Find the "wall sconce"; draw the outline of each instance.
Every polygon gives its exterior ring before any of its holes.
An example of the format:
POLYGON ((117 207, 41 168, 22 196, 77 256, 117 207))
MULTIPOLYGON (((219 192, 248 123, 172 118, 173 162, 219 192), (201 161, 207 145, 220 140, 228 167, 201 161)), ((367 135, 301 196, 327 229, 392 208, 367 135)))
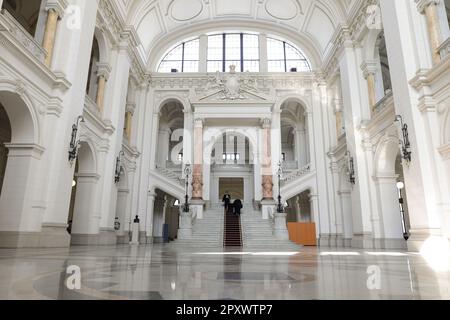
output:
POLYGON ((354 185, 356 182, 355 172, 354 167, 354 160, 349 151, 348 150, 346 154, 348 166, 348 170, 347 174, 349 175, 349 182, 354 185))
POLYGON ((395 122, 399 122, 401 126, 402 134, 403 138, 400 142, 402 147, 402 158, 407 161, 410 162, 412 158, 411 159, 411 154, 412 154, 410 150, 411 145, 410 145, 408 129, 408 125, 403 123, 403 120, 401 115, 397 115, 396 118, 395 122))
POLYGON ((120 151, 119 155, 116 159, 115 177, 115 183, 118 184, 116 183, 120 182, 120 176, 122 172, 121 169, 121 158, 124 154, 124 152, 122 151, 120 151))
POLYGON ((85 123, 84 118, 83 116, 79 116, 75 124, 73 124, 70 144, 69 151, 69 162, 72 164, 74 160, 76 160, 78 153, 78 148, 80 143, 79 139, 77 142, 77 134, 79 127, 80 123, 85 123))

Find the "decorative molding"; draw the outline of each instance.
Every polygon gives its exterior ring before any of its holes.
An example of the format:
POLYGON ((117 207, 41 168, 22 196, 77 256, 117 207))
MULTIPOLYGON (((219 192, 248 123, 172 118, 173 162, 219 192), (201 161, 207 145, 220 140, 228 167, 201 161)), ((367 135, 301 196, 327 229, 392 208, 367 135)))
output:
POLYGON ((440 0, 415 0, 417 7, 417 9, 419 13, 424 14, 427 7, 431 5, 438 5, 440 2, 440 0))
POLYGON ((68 1, 66 0, 47 0, 47 2, 45 8, 46 11, 54 10, 58 15, 60 20, 61 19, 62 19, 66 10, 68 6, 68 1))

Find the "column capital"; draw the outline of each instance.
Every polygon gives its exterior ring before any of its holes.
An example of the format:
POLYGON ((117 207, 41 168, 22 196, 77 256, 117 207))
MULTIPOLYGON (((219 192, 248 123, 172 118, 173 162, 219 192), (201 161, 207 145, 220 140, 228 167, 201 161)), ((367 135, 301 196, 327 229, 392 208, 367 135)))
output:
POLYGON ((136 109, 136 103, 131 102, 127 102, 126 107, 126 112, 128 112, 133 116, 136 109))
POLYGON ((415 0, 417 7, 417 9, 419 13, 424 14, 427 7, 431 5, 438 5, 440 2, 440 0, 415 0))
POLYGON ((102 76, 106 79, 104 80, 108 80, 112 70, 111 66, 107 63, 97 63, 97 75, 98 77, 102 77, 102 76))
POLYGON ((194 123, 194 127, 197 128, 203 128, 205 120, 204 118, 195 118, 194 123))
POLYGON ((363 72, 364 77, 366 80, 369 76, 370 75, 375 75, 377 71, 378 68, 377 63, 376 61, 364 61, 361 65, 360 67, 363 72))
POLYGON ((68 6, 68 4, 67 0, 47 0, 46 7, 45 5, 45 10, 48 11, 52 10, 56 12, 57 13, 59 18, 62 19, 64 15, 64 13, 68 6))
POLYGON ((270 118, 265 118, 261 119, 261 125, 263 129, 270 129, 271 127, 272 122, 270 118))

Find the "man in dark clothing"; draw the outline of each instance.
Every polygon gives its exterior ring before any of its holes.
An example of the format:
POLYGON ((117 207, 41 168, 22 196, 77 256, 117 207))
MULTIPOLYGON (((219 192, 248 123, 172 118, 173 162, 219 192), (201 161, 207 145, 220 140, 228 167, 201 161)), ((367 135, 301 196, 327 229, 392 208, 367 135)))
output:
POLYGON ((231 195, 230 195, 227 190, 224 195, 222 201, 224 204, 225 210, 228 211, 230 206, 231 199, 231 195))
POLYGON ((236 216, 240 216, 241 214, 241 209, 243 208, 242 201, 240 199, 236 199, 233 204, 234 209, 234 213, 236 216))

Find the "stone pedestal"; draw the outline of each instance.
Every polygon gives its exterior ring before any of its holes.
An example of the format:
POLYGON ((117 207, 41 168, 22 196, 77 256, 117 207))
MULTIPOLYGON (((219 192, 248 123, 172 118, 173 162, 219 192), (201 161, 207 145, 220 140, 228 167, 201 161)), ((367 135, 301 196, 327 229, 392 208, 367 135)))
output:
POLYGON ((178 235, 178 239, 190 239, 192 236, 192 214, 191 212, 187 212, 181 211, 180 213, 178 235))
POLYGON ((131 227, 132 235, 132 239, 130 243, 132 245, 139 245, 139 223, 133 223, 131 227))
POLYGON ((282 240, 289 240, 289 235, 286 223, 286 218, 287 214, 283 212, 284 213, 278 213, 278 212, 274 214, 275 218, 274 219, 274 235, 277 239, 282 240))
POLYGON ((262 219, 265 220, 266 220, 270 219, 273 214, 275 213, 276 209, 275 210, 276 204, 276 202, 272 199, 263 199, 261 202, 262 219))
POLYGON ((201 200, 191 200, 191 202, 190 206, 192 211, 195 215, 196 219, 203 219, 203 210, 204 212, 205 201, 201 200))

